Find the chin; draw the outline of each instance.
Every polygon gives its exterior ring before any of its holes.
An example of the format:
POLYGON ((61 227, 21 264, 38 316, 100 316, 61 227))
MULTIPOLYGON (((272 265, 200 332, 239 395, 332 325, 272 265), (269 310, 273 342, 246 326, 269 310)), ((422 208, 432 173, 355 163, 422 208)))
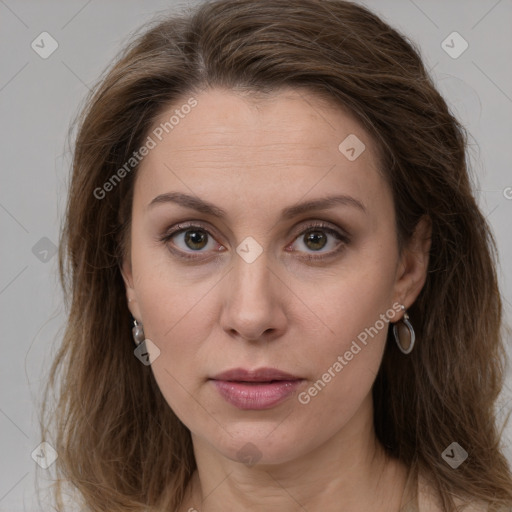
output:
POLYGON ((293 460, 307 452, 307 446, 306 439, 311 439, 310 435, 304 435, 304 431, 296 426, 292 430, 283 428, 279 429, 280 420, 271 424, 266 424, 263 429, 261 422, 241 423, 219 432, 220 438, 212 439, 210 431, 205 440, 226 458, 249 466, 260 465, 276 465, 286 463, 293 460))

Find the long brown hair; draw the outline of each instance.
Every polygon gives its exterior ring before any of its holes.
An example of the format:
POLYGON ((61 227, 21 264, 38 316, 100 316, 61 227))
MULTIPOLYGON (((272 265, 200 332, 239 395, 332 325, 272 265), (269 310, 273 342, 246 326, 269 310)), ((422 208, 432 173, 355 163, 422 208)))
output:
POLYGON ((496 249, 491 231, 475 202, 466 164, 466 134, 433 84, 416 49, 405 38, 365 8, 349 2, 334 0, 221 0, 203 4, 194 10, 156 21, 133 40, 91 94, 78 121, 72 176, 60 248, 60 269, 69 315, 63 341, 51 368, 46 393, 60 383, 59 400, 53 408, 46 402, 42 411, 42 435, 57 449, 55 496, 60 511, 62 484, 78 490, 86 506, 95 511, 173 510, 181 503, 186 486, 195 468, 190 433, 165 402, 151 371, 134 357, 131 324, 120 267, 128 243, 135 165, 118 172, 143 144, 157 116, 170 106, 193 96, 206 87, 223 87, 251 92, 272 92, 289 86, 318 94, 352 111, 377 142, 382 158, 382 171, 393 192, 399 243, 407 242, 422 215, 428 215, 432 223, 432 240, 427 282, 409 312, 418 339, 416 349, 405 358, 389 340, 373 390, 376 435, 390 455, 428 474, 447 511, 455 510, 454 497, 487 502, 492 510, 512 505, 512 475, 502 452, 494 407, 503 383, 505 356, 500 332, 502 309, 496 274, 496 249), (470 454, 467 460, 455 471, 440 456, 454 440, 470 454))

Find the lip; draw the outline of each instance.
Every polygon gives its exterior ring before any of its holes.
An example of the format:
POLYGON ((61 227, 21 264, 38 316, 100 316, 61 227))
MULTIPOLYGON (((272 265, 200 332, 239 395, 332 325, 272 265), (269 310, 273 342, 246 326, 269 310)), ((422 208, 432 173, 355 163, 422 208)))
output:
POLYGON ((229 381, 258 382, 269 382, 275 380, 301 380, 302 378, 280 370, 273 368, 267 368, 266 367, 253 370, 247 370, 243 368, 236 368, 225 371, 213 377, 214 380, 229 381))
POLYGON ((240 409, 247 410, 260 410, 272 408, 282 402, 295 392, 304 379, 283 371, 272 368, 262 368, 254 370, 249 370, 238 368, 223 372, 210 379, 221 396, 230 404, 240 409))

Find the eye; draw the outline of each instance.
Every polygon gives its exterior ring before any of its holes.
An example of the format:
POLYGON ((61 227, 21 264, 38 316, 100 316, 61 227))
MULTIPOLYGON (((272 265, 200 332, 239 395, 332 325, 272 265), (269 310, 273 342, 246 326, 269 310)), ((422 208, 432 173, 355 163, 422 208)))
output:
POLYGON ((223 246, 213 241, 215 240, 209 231, 201 225, 191 224, 186 225, 180 224, 175 229, 170 232, 165 234, 161 239, 162 242, 166 243, 170 251, 179 257, 187 259, 193 259, 197 257, 203 257, 199 254, 215 250, 216 246, 218 252, 223 251, 223 246), (200 253, 196 256, 191 253, 200 253))
POLYGON ((295 240, 291 247, 298 244, 298 251, 309 253, 305 258, 310 260, 319 259, 335 255, 350 241, 347 235, 333 228, 328 224, 320 222, 308 226, 295 240), (311 252, 321 254, 318 256, 312 255, 311 252))

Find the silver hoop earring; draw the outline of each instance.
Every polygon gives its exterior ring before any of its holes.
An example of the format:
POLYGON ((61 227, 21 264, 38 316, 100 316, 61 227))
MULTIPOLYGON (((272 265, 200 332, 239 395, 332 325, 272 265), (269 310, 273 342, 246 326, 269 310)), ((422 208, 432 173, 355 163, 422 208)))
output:
POLYGON ((402 319, 397 322, 393 325, 393 332, 396 343, 401 352, 405 354, 408 354, 412 352, 415 342, 415 333, 413 327, 409 321, 409 317, 406 311, 405 306, 401 305, 404 312, 402 319), (407 348, 404 348, 404 342, 406 342, 407 348))
POLYGON ((133 340, 137 346, 145 340, 145 336, 144 332, 143 325, 138 323, 134 318, 134 325, 132 329, 133 340))

